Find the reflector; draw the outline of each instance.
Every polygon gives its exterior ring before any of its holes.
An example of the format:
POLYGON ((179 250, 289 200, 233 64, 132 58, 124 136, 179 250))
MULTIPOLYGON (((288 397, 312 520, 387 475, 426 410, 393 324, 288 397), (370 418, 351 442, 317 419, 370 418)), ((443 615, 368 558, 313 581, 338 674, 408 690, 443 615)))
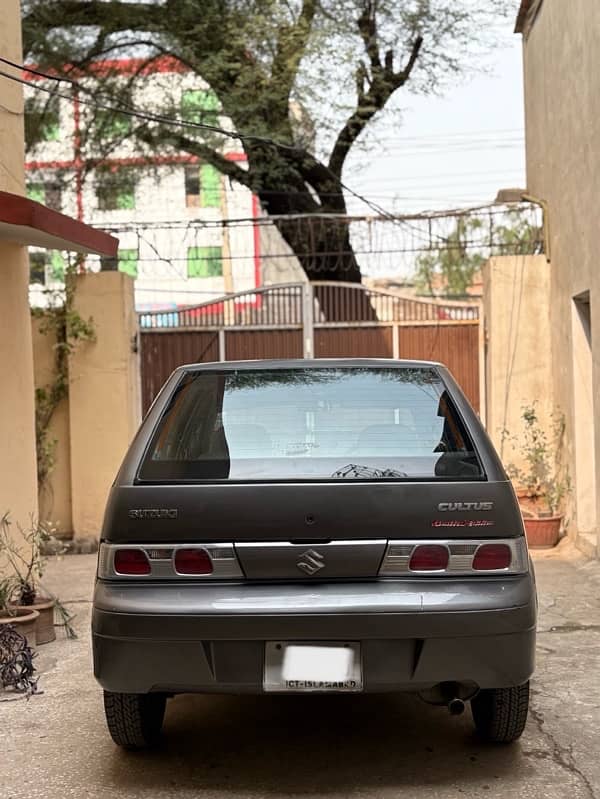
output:
POLYGON ((410 559, 409 568, 412 571, 437 571, 446 569, 449 561, 449 552, 446 546, 438 545, 420 545, 415 548, 410 559))
POLYGON ((505 569, 509 567, 512 559, 512 555, 510 547, 505 544, 483 544, 478 549, 474 557, 472 568, 479 571, 505 569))
POLYGON ((116 549, 114 557, 114 569, 118 574, 129 575, 149 575, 151 571, 150 563, 144 551, 137 549, 116 549))
POLYGON ((202 549, 178 549, 175 554, 174 565, 177 573, 190 575, 191 574, 205 575, 213 573, 213 565, 211 559, 206 550, 202 549))

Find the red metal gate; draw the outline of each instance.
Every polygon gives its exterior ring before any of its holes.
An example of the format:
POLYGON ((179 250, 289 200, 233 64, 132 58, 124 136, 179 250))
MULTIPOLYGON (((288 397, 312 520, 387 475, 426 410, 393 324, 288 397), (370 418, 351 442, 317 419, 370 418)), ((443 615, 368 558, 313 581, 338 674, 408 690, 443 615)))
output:
POLYGON ((426 302, 368 289, 360 285, 324 282, 315 284, 282 284, 240 293, 179 310, 140 313, 142 399, 144 413, 173 369, 181 364, 233 360, 317 357, 376 357, 439 361, 448 366, 475 408, 479 409, 479 306, 469 304, 426 302), (320 310, 324 303, 329 310, 329 320, 320 310))

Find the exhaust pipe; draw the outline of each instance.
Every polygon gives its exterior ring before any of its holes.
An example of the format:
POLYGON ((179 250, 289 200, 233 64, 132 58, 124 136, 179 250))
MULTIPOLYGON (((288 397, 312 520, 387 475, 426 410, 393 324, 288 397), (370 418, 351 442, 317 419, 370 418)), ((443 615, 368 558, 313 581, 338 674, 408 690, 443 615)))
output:
POLYGON ((465 705, 464 701, 459 698, 454 698, 449 701, 447 706, 450 714, 456 716, 461 715, 465 709, 465 705))

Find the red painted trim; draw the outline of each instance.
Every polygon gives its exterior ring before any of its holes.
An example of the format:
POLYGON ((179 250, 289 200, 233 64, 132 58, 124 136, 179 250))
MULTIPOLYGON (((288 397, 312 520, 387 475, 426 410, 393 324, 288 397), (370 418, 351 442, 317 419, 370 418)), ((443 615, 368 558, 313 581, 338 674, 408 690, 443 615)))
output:
MULTIPOLYGON (((253 226, 254 248, 254 273, 255 287, 260 287, 262 278, 261 273, 260 235, 260 227, 255 222, 253 226)), ((252 214, 255 219, 260 215, 260 207, 257 195, 253 194, 252 197, 252 214)))
MULTIPOLYGON (((104 76, 112 72, 125 75, 131 75, 139 71, 139 75, 148 75, 162 73, 175 73, 182 74, 192 71, 176 57, 163 55, 156 58, 147 63, 149 59, 135 58, 113 59, 102 60, 92 63, 88 70, 84 71, 66 63, 61 71, 50 69, 41 69, 49 75, 62 76, 67 76, 72 79, 79 79, 91 73, 104 76)), ((45 77, 25 72, 24 77, 30 81, 46 81, 45 77)), ((39 69, 38 65, 34 63, 29 63, 25 65, 31 69, 39 69)))
POLYGON ((30 171, 44 169, 75 169, 75 160, 73 159, 63 161, 59 160, 45 161, 30 161, 25 163, 25 170, 30 171))
POLYGON ((0 191, 0 223, 33 229, 64 240, 66 249, 70 249, 74 245, 78 248, 83 248, 98 254, 116 257, 118 249, 118 239, 102 231, 97 230, 77 220, 50 209, 43 205, 16 194, 0 191))
MULTIPOLYGON (((192 155, 183 154, 181 155, 146 157, 136 157, 101 159, 91 159, 87 160, 88 165, 100 164, 104 166, 146 166, 197 163, 202 159, 192 155)), ((29 161, 24 165, 27 171, 46 169, 77 169, 78 165, 77 157, 71 160, 29 161)), ((230 153, 226 155, 227 160, 243 162, 247 160, 245 153, 230 153)))
POLYGON ((81 133, 80 120, 81 116, 78 90, 76 89, 74 93, 73 109, 74 115, 74 167, 76 171, 76 197, 77 217, 79 221, 83 221, 84 217, 83 198, 83 170, 84 164, 81 158, 81 133))

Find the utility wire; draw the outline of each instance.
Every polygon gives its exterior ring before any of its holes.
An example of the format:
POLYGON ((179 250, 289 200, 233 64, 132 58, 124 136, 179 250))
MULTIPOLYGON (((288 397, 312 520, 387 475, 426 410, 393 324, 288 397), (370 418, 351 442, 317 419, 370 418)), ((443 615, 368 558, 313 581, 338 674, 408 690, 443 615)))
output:
MULTIPOLYGON (((270 138, 246 134, 203 123, 193 122, 139 110, 129 106, 116 106, 112 104, 88 100, 79 98, 79 102, 84 106, 137 118, 150 122, 154 122, 178 127, 198 129, 218 134, 243 143, 248 142, 258 143, 296 154, 302 154, 298 147, 280 142, 270 138)), ((92 93, 97 97, 103 97, 102 93, 94 93, 78 82, 72 79, 53 75, 23 65, 0 56, 0 62, 17 69, 57 82, 65 82, 84 93, 92 93)), ((12 75, 4 70, 0 70, 0 75, 10 80, 72 102, 74 98, 61 92, 37 84, 23 78, 12 75)), ((348 186, 331 170, 325 165, 326 169, 340 186, 344 190, 379 213, 388 214, 385 210, 348 186)))
MULTIPOLYGON (((85 106, 152 122, 184 128, 198 129, 224 136, 242 143, 249 142, 259 143, 299 155, 302 151, 297 147, 277 141, 271 138, 245 134, 200 122, 195 122, 139 110, 132 106, 115 105, 111 103, 101 102, 78 98, 79 103, 85 106)), ((67 83, 73 88, 87 94, 93 94, 95 98, 104 96, 102 92, 94 92, 73 79, 55 75, 15 62, 0 56, 0 62, 19 70, 59 83, 67 83)), ((371 200, 361 193, 354 190, 344 183, 338 175, 326 166, 325 167, 341 188, 373 210, 397 224, 406 226, 421 234, 421 231, 413 227, 404 219, 399 219, 378 203, 371 200)), ((0 70, 0 75, 10 80, 60 98, 73 102, 73 97, 25 79, 0 70)), ((443 241, 443 237, 436 234, 436 238, 443 241)))
MULTIPOLYGON (((141 119, 145 121, 185 128, 198 129, 218 134, 240 142, 255 142, 296 154, 302 153, 297 147, 277 141, 271 138, 245 134, 204 123, 194 122, 145 111, 141 111, 132 106, 124 106, 78 98, 78 102, 84 106, 141 119)), ((0 62, 12 67, 57 83, 66 83, 83 93, 93 94, 95 98, 104 96, 102 92, 94 92, 73 79, 44 72, 10 60, 0 56, 0 62)), ((326 169, 341 188, 379 214, 388 218, 396 224, 411 226, 405 219, 399 219, 378 203, 350 187, 325 164, 326 169)), ((11 74, 0 69, 0 75, 10 80, 60 98, 73 102, 74 98, 68 95, 11 74)))

